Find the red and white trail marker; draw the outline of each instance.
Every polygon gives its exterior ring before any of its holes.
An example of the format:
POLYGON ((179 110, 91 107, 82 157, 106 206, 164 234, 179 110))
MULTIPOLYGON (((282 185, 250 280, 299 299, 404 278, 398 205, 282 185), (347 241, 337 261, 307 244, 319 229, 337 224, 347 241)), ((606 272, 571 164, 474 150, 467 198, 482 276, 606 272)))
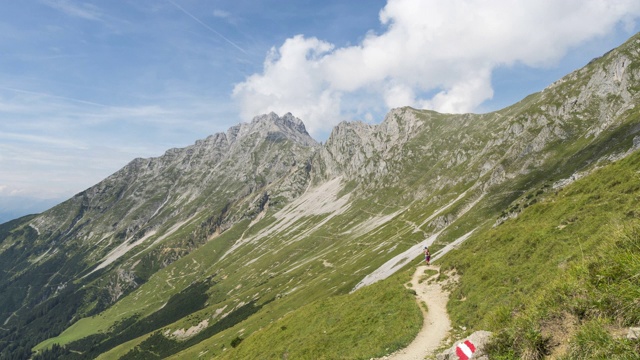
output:
POLYGON ((469 340, 465 340, 464 342, 457 345, 456 349, 456 353, 458 356, 460 360, 468 360, 472 358, 473 354, 476 350, 475 346, 469 340))

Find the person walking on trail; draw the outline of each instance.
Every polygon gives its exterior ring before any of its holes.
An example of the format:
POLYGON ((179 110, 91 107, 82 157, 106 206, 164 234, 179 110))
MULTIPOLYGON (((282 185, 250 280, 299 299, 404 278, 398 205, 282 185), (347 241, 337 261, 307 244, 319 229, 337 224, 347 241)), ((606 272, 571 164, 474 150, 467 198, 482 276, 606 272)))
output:
POLYGON ((428 247, 425 246, 424 250, 425 260, 428 266, 429 264, 430 266, 430 260, 431 256, 428 247))

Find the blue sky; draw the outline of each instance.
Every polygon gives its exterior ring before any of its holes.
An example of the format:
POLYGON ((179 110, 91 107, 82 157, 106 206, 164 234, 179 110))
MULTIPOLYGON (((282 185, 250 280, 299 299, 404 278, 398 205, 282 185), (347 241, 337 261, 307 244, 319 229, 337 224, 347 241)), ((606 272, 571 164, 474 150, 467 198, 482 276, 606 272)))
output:
POLYGON ((32 199, 60 201, 95 184, 137 157, 159 156, 171 147, 182 147, 267 111, 290 112, 302 119, 316 140, 324 140, 337 122, 356 119, 378 124, 390 108, 405 105, 447 112, 485 112, 502 108, 545 86, 618 45, 638 31, 639 2, 635 0, 580 1, 416 0, 361 1, 133 0, 93 1, 63 0, 0 1, 0 212, 16 206, 16 198, 23 207, 30 203, 44 205, 32 199))

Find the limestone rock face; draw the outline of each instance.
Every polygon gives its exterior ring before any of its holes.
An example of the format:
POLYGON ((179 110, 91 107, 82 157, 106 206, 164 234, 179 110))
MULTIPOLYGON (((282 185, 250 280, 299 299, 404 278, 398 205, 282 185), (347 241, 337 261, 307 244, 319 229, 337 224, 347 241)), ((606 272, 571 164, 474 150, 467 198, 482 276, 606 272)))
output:
MULTIPOLYGON (((309 162, 319 145, 307 132, 302 121, 289 113, 281 117, 272 113, 255 117, 252 122, 233 126, 225 133, 218 133, 185 148, 167 150, 164 155, 156 158, 136 159, 114 174, 33 220, 32 226, 38 229, 44 246, 57 246, 72 239, 81 239, 80 251, 86 253, 87 261, 102 261, 115 252, 121 252, 124 258, 129 244, 140 244, 163 228, 180 223, 202 212, 218 214, 202 222, 200 233, 177 253, 162 251, 158 262, 166 266, 192 250, 214 233, 220 233, 241 219, 254 217, 273 201, 284 203, 298 196, 306 189, 309 178, 309 162)), ((120 287, 136 287, 136 281, 118 281, 114 300, 126 291, 120 287)))
POLYGON ((423 122, 418 119, 414 110, 409 108, 392 109, 380 125, 372 125, 359 122, 342 122, 335 127, 326 143, 319 152, 319 161, 324 165, 325 175, 328 179, 341 175, 350 180, 369 178, 379 179, 389 173, 389 162, 398 161, 401 154, 401 149, 408 141, 416 135, 423 122))

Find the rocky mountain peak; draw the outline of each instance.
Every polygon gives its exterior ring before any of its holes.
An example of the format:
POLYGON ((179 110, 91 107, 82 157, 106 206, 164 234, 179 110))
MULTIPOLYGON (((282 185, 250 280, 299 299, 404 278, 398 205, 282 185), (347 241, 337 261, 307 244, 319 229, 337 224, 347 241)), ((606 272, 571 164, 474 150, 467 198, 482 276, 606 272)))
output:
POLYGON ((376 179, 383 177, 388 173, 388 161, 396 161, 390 153, 400 148, 418 133, 424 121, 419 119, 414 109, 406 107, 391 110, 380 125, 373 125, 358 121, 347 122, 343 121, 334 128, 320 155, 325 164, 326 171, 329 176, 343 175, 350 179, 369 177, 376 179))
POLYGON ((227 138, 230 144, 241 138, 248 136, 252 134, 259 133, 259 138, 265 138, 272 141, 278 141, 286 139, 290 139, 302 145, 314 147, 319 145, 308 133, 304 124, 301 120, 290 113, 285 114, 281 117, 272 111, 271 113, 256 116, 250 123, 243 123, 230 128, 227 132, 227 138))
POLYGON ((275 112, 270 112, 269 114, 265 114, 257 116, 252 120, 252 124, 257 124, 266 122, 275 124, 277 126, 290 129, 299 132, 303 134, 309 135, 302 120, 294 116, 289 112, 284 115, 280 118, 275 112))

